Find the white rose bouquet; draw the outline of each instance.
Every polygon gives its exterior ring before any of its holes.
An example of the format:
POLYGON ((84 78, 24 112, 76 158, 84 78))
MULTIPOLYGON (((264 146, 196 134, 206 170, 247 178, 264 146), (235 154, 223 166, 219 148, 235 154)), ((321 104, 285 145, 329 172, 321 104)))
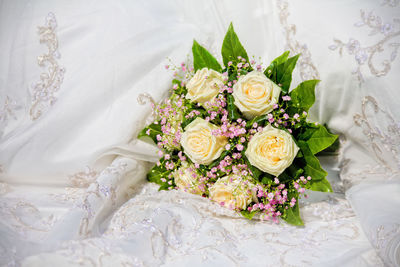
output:
POLYGON ((175 67, 170 97, 154 107, 155 121, 140 132, 138 138, 150 138, 160 149, 160 159, 147 175, 147 179, 160 185, 160 190, 177 189, 207 197, 225 207, 236 210, 249 219, 256 215, 263 219, 278 222, 280 218, 293 225, 303 225, 299 212, 298 198, 303 194, 306 198, 305 189, 331 193, 331 187, 326 178, 327 173, 321 167, 316 154, 337 146, 337 135, 330 134, 324 126, 307 121, 307 113, 315 100, 315 88, 318 80, 306 80, 290 91, 291 77, 299 55, 289 57, 289 52, 285 52, 265 68, 249 59, 231 24, 222 44, 222 56, 224 67, 203 47, 194 41, 192 49, 193 55, 193 67, 182 63, 180 67, 175 67))

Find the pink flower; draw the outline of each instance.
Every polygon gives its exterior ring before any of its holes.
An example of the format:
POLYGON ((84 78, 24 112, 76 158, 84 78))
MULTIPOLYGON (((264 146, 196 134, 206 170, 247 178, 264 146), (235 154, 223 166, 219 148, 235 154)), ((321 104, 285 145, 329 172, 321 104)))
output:
POLYGON ((289 116, 286 112, 283 116, 286 121, 289 117, 289 116))
POLYGON ((245 147, 241 144, 237 144, 236 147, 238 151, 242 151, 244 148, 245 147))

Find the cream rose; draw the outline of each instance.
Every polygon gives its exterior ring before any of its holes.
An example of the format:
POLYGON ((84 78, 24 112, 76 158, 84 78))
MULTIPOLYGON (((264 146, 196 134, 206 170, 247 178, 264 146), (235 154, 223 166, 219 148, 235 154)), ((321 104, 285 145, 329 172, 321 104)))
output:
POLYGON ((204 68, 196 72, 196 73, 188 83, 186 86, 188 91, 186 98, 191 100, 191 101, 203 104, 206 102, 211 100, 218 95, 220 87, 224 86, 223 85, 223 78, 222 74, 210 69, 204 68))
POLYGON ((273 110, 273 105, 277 103, 281 91, 280 87, 266 77, 262 72, 256 71, 252 71, 246 75, 239 78, 238 82, 233 86, 233 96, 235 100, 234 104, 235 104, 248 120, 258 116, 265 114, 273 110))
POLYGON ((251 190, 255 185, 243 178, 236 175, 230 175, 221 178, 211 187, 209 189, 209 197, 213 200, 228 208, 235 209, 244 210, 252 201, 256 199, 255 192, 251 190))
POLYGON ((267 173, 277 176, 281 174, 285 169, 291 165, 299 150, 292 137, 290 134, 283 130, 273 128, 270 124, 264 128, 262 132, 259 132, 254 135, 248 144, 247 150, 244 153, 252 165, 267 173))
POLYGON ((200 183, 198 179, 198 174, 193 170, 195 170, 194 166, 190 166, 186 163, 173 173, 174 180, 177 187, 182 190, 187 191, 193 194, 197 194, 201 195, 202 193, 201 189, 199 187, 200 183))
POLYGON ((196 118, 195 120, 185 127, 185 130, 181 137, 181 141, 180 142, 184 150, 184 152, 194 163, 203 164, 210 164, 211 162, 219 157, 224 149, 224 147, 227 143, 227 138, 223 136, 216 136, 212 134, 212 131, 219 128, 215 125, 210 123, 200 118, 196 118))

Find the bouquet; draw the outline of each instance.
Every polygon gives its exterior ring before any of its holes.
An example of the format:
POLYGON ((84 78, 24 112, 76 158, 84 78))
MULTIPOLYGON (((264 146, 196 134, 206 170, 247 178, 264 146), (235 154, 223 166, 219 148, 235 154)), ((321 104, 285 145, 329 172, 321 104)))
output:
POLYGON ((266 69, 249 58, 238 38, 231 23, 222 44, 222 51, 223 66, 203 47, 194 40, 192 48, 193 56, 193 67, 183 63, 178 67, 165 66, 175 71, 170 96, 159 104, 152 106, 156 119, 139 133, 138 138, 151 138, 159 148, 160 159, 147 175, 148 181, 160 184, 160 190, 178 189, 208 198, 227 208, 238 211, 245 217, 251 219, 256 215, 261 219, 279 222, 279 217, 292 225, 304 225, 300 216, 298 201, 300 196, 306 196, 306 189, 331 193, 332 189, 326 178, 327 173, 321 166, 316 154, 335 145, 338 137, 330 133, 324 126, 307 120, 307 113, 315 100, 315 90, 318 80, 306 80, 289 92, 293 72, 299 55, 289 57, 289 52, 285 52, 271 62, 266 69))

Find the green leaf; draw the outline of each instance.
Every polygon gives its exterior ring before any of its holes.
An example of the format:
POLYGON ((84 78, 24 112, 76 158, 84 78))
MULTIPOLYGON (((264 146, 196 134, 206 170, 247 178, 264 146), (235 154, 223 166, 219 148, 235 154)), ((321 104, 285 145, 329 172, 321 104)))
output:
POLYGON ((160 166, 154 165, 154 166, 147 174, 147 180, 154 183, 159 184, 160 186, 159 190, 166 190, 172 185, 168 185, 168 183, 166 182, 161 181, 161 178, 164 178, 168 180, 168 175, 172 172, 171 170, 167 170, 164 165, 164 160, 160 160, 161 163, 160 166))
POLYGON ((303 154, 303 157, 306 163, 306 165, 304 168, 305 174, 312 177, 312 181, 318 181, 322 180, 327 176, 327 172, 323 169, 322 168, 318 159, 311 151, 306 142, 301 140, 297 142, 303 154))
POLYGON ((312 133, 310 137, 306 141, 312 153, 315 154, 329 147, 337 140, 338 136, 333 134, 329 133, 325 127, 321 125, 319 125, 319 127, 315 129, 316 128, 312 128, 312 133))
POLYGON ((307 188, 314 191, 327 192, 333 192, 332 188, 329 182, 325 177, 324 179, 317 181, 310 180, 309 185, 307 188))
POLYGON ((290 52, 289 51, 285 51, 282 55, 274 59, 267 68, 264 72, 265 75, 269 78, 271 78, 271 76, 276 75, 276 70, 277 66, 285 62, 288 58, 290 52))
POLYGON ((138 139, 145 138, 151 138, 151 140, 156 144, 157 142, 157 138, 155 137, 159 134, 162 135, 161 126, 159 122, 156 123, 156 122, 149 125, 140 131, 137 137, 138 139), (146 133, 149 129, 149 135, 146 133))
POLYGON ((242 216, 250 220, 253 218, 256 213, 256 211, 252 211, 242 210, 241 213, 242 216))
POLYGON ((264 73, 268 78, 282 88, 282 92, 286 94, 289 90, 292 78, 292 73, 296 65, 298 58, 301 54, 288 58, 289 52, 287 51, 282 55, 274 60, 266 70, 264 73))
POLYGON ((227 67, 229 61, 236 62, 238 62, 238 56, 240 56, 248 61, 249 61, 247 53, 240 42, 234 30, 232 23, 230 23, 230 25, 226 34, 222 45, 222 49, 221 51, 224 65, 227 67))
POLYGON ((268 120, 268 116, 266 115, 261 115, 259 116, 258 116, 252 119, 246 123, 246 127, 253 127, 251 126, 255 123, 259 124, 257 125, 262 127, 265 126, 264 122, 268 120))
POLYGON ((294 194, 289 194, 288 197, 289 200, 291 200, 293 196, 296 200, 296 204, 292 207, 289 207, 286 211, 285 216, 281 217, 288 223, 297 226, 303 226, 304 224, 300 216, 299 206, 298 201, 298 195, 294 194))
POLYGON ((252 165, 251 164, 250 162, 244 154, 245 153, 242 153, 242 157, 243 157, 248 167, 253 174, 253 177, 254 179, 259 181, 260 176, 264 173, 256 167, 252 165))
POLYGON ((218 72, 219 72, 223 71, 220 65, 216 59, 203 47, 195 40, 194 39, 192 48, 193 58, 193 62, 195 71, 204 68, 212 69, 218 72))
MULTIPOLYGON (((316 154, 317 156, 322 155, 332 155, 332 153, 336 153, 338 150, 340 146, 340 142, 338 137, 333 144, 327 148, 320 152, 319 152, 316 154)), ((329 133, 329 130, 328 131, 329 133)))
POLYGON ((182 129, 185 129, 185 127, 195 120, 197 117, 191 117, 193 118, 184 119, 181 125, 182 129))
POLYGON ((314 104, 315 100, 315 87, 319 81, 320 80, 308 80, 301 83, 293 90, 290 93, 292 105, 297 108, 306 111, 308 111, 310 107, 314 104))
POLYGON ((234 103, 234 97, 230 94, 228 94, 227 97, 227 103, 228 117, 231 121, 239 119, 241 117, 239 113, 238 109, 234 103))

